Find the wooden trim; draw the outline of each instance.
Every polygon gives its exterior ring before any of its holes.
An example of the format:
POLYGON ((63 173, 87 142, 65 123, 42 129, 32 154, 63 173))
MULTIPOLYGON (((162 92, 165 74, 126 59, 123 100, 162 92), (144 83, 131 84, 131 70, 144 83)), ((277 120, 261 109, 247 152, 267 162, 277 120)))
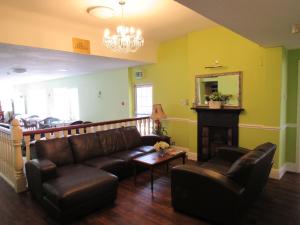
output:
POLYGON ((147 119, 151 118, 148 116, 146 117, 142 117, 125 119, 108 121, 94 123, 84 124, 74 125, 61 127, 55 128, 51 128, 41 129, 29 131, 24 131, 23 134, 24 136, 29 135, 47 133, 51 133, 66 130, 78 129, 104 125, 121 123, 126 122, 141 120, 147 119))
POLYGON ((197 93, 197 81, 196 83, 197 78, 206 78, 222 76, 235 75, 239 75, 239 93, 238 106, 228 106, 224 105, 223 108, 242 108, 242 88, 243 76, 243 72, 241 71, 236 71, 232 72, 227 72, 221 73, 207 74, 195 75, 195 103, 196 107, 209 107, 206 105, 197 105, 197 104, 199 101, 197 93))

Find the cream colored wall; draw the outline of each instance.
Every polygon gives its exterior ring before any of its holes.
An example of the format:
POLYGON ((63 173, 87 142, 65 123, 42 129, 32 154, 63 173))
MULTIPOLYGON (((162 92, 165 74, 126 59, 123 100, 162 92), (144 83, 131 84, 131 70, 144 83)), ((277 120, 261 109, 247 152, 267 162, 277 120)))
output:
POLYGON ((72 52, 72 38, 75 37, 90 40, 91 50, 91 54, 95 55, 125 59, 134 60, 144 62, 156 62, 156 54, 158 43, 153 42, 146 40, 145 45, 134 54, 121 54, 115 53, 105 47, 102 42, 103 27, 92 26, 80 24, 71 21, 63 20, 34 12, 24 11, 15 8, 11 8, 0 4, 0 43, 4 43, 20 45, 72 52))

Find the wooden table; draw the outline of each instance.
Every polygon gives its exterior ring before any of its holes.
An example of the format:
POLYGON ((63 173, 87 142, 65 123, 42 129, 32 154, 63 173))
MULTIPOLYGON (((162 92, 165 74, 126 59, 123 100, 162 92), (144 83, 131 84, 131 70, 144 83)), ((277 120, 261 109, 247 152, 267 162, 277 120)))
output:
POLYGON ((170 161, 180 158, 182 158, 182 163, 185 164, 186 154, 186 153, 187 152, 176 149, 172 150, 171 150, 164 155, 162 156, 157 152, 151 153, 144 156, 138 157, 133 159, 134 169, 134 183, 136 186, 136 169, 137 165, 141 165, 142 166, 150 169, 151 181, 151 191, 153 194, 153 174, 154 168, 160 165, 165 164, 167 165, 167 172, 168 170, 170 161))

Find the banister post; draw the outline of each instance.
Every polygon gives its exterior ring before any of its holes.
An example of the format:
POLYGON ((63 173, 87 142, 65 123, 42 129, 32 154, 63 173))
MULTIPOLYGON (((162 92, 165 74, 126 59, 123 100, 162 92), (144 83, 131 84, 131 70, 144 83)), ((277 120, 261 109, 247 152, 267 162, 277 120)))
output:
POLYGON ((26 180, 23 169, 23 160, 21 146, 23 135, 18 119, 14 119, 11 124, 11 140, 13 149, 11 150, 14 150, 10 153, 13 154, 13 165, 12 165, 14 169, 14 186, 15 190, 17 193, 22 192, 26 190, 26 180))

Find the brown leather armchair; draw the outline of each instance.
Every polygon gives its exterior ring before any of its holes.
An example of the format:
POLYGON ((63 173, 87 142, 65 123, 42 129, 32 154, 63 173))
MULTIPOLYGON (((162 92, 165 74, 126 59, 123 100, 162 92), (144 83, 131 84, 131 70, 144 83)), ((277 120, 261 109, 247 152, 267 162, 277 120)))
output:
POLYGON ((273 163, 273 159, 276 148, 276 144, 266 143, 257 147, 252 151, 241 148, 236 148, 224 147, 219 149, 216 157, 209 161, 198 166, 185 165, 181 165, 173 168, 171 172, 172 206, 177 210, 196 216, 224 224, 234 224, 238 221, 239 217, 250 204, 255 200, 257 195, 262 191, 267 182, 270 171, 273 163))

